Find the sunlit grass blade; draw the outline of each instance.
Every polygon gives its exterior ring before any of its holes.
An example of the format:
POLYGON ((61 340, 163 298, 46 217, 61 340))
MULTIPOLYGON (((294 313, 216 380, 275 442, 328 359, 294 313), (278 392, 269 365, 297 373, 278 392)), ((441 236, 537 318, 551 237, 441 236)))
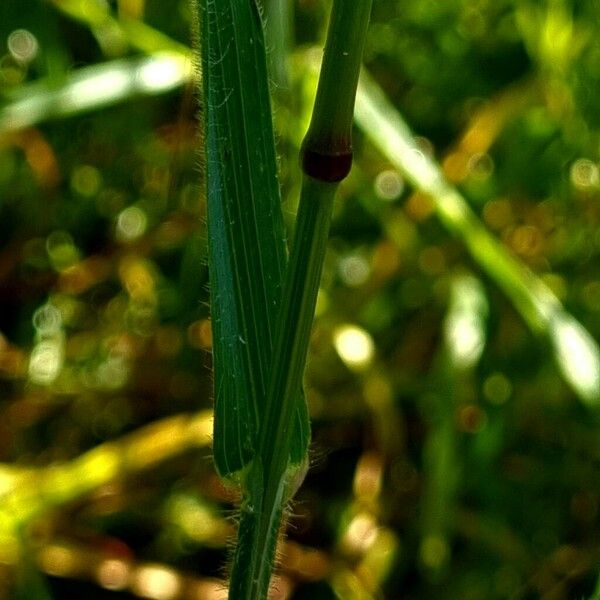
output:
POLYGON ((594 339, 565 309, 553 293, 537 276, 515 258, 488 231, 458 191, 445 178, 439 165, 420 150, 409 128, 378 86, 370 77, 363 73, 357 96, 356 121, 370 139, 416 188, 430 196, 438 216, 447 229, 463 241, 476 262, 503 291, 535 332, 548 337, 552 345, 555 358, 565 380, 584 403, 595 409, 600 409, 600 351, 594 339))
POLYGON ((462 274, 455 277, 452 282, 450 304, 444 327, 444 346, 451 369, 461 373, 473 368, 479 360, 485 346, 486 330, 486 322, 489 310, 488 302, 482 285, 478 279, 471 275, 462 274))
POLYGON ((486 323, 489 307, 483 286, 473 275, 459 274, 452 279, 450 303, 444 324, 444 342, 431 378, 433 383, 425 401, 426 409, 424 416, 428 424, 428 433, 423 452, 424 476, 420 561, 430 579, 436 583, 447 573, 452 551, 452 521, 454 517, 463 469, 464 458, 460 450, 460 442, 456 414, 459 406, 465 402, 465 384, 470 372, 475 368, 483 352, 486 338, 486 323))
MULTIPOLYGON (((160 50, 169 51, 183 55, 187 54, 187 48, 164 33, 140 20, 132 18, 117 17, 113 12, 110 5, 102 0, 87 0, 83 2, 79 0, 49 0, 57 9, 66 15, 87 25, 93 34, 97 31, 104 32, 108 29, 112 30, 114 36, 120 36, 130 45, 144 52, 149 53, 160 50)), ((115 37, 98 35, 97 39, 101 45, 106 37, 113 39, 115 37)))
POLYGON ((192 72, 189 55, 174 52, 162 51, 147 57, 131 59, 122 59, 79 69, 71 74, 58 89, 49 81, 40 81, 25 86, 11 102, 0 108, 0 134, 25 127, 29 127, 46 120, 68 117, 90 110, 96 110, 121 102, 137 95, 151 95, 164 93, 184 84, 188 80, 192 72))
MULTIPOLYGON (((282 274, 286 264, 286 248, 277 170, 262 23, 256 4, 245 0, 210 2, 205 0, 200 3, 202 58, 204 129, 206 152, 209 258, 214 349, 215 413, 214 456, 220 475, 227 476, 242 470, 253 457, 264 408, 265 395, 272 357, 273 324, 280 304, 282 274)), ((298 387, 296 402, 296 428, 291 434, 290 454, 293 462, 300 462, 305 457, 309 436, 308 413, 298 387)))
POLYGON ((0 506, 0 561, 7 564, 18 561, 22 543, 21 535, 34 520, 53 510, 86 497, 114 480, 136 475, 192 450, 196 451, 209 445, 212 420, 212 411, 205 410, 195 414, 181 414, 157 421, 119 439, 103 443, 68 461, 37 468, 18 468, 13 465, 0 464, 0 487, 2 491, 2 502, 0 506))

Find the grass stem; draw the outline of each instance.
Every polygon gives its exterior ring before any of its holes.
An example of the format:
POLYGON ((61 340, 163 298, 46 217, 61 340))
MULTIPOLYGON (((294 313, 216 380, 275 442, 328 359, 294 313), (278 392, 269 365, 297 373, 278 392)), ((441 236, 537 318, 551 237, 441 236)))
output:
POLYGON ((371 0, 351 4, 344 0, 334 0, 312 122, 302 147, 303 183, 290 259, 285 273, 281 306, 276 322, 273 355, 264 415, 260 424, 258 445, 248 478, 248 496, 243 507, 230 587, 230 598, 249 600, 267 597, 275 550, 284 504, 289 500, 290 474, 288 470, 290 442, 296 396, 302 384, 316 301, 330 227, 334 198, 339 183, 349 172, 352 160, 352 144, 351 137, 354 105, 364 42, 370 14, 371 0))

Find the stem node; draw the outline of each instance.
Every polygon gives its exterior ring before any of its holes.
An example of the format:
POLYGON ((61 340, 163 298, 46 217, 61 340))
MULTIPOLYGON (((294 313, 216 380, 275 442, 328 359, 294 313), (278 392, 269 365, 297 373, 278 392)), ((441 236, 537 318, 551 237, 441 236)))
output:
POLYGON ((304 174, 322 182, 333 183, 343 180, 349 173, 351 169, 353 158, 353 152, 338 154, 325 154, 303 147, 301 154, 301 164, 304 174))

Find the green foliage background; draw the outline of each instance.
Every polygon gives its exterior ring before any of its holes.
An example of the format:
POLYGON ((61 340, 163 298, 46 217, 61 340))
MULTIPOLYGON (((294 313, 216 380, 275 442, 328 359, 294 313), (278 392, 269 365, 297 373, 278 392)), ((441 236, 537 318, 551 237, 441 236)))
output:
MULTIPOLYGON (((153 0, 5 0, 0 7, 0 562, 2 597, 43 598, 215 598, 226 558, 234 496, 219 483, 210 460, 208 410, 211 406, 210 349, 204 213, 193 85, 169 85, 159 94, 127 78, 145 56, 166 50, 184 54, 192 36, 188 3, 153 0), (73 78, 96 67, 112 69, 99 85, 73 87, 73 78), (120 101, 102 102, 105 93, 122 87, 120 101)), ((436 217, 430 200, 412 190, 361 130, 356 132, 356 165, 337 203, 305 386, 313 420, 312 467, 293 507, 286 546, 282 547, 280 593, 295 598, 592 598, 600 566, 600 445, 598 403, 581 404, 562 378, 544 331, 531 331, 513 306, 436 217), (452 318, 466 314, 467 334, 452 329, 452 318), (474 334, 479 336, 467 360, 463 354, 474 334)), ((366 65, 419 138, 422 153, 435 156, 492 233, 543 280, 597 341, 600 337, 600 6, 596 0, 417 0, 377 0, 366 52, 366 65)), ((328 6, 324 1, 304 0, 294 6, 293 42, 288 49, 290 80, 274 82, 275 116, 285 203, 291 227, 300 178, 296 155, 309 115, 328 6)))

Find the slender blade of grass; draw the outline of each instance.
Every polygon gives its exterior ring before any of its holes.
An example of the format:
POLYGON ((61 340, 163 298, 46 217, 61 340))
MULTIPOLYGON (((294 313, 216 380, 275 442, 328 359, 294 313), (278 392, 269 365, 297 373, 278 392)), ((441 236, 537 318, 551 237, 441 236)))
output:
MULTIPOLYGON (((223 476, 230 476, 247 467, 255 451, 272 357, 273 326, 280 303, 282 275, 286 264, 286 248, 277 170, 262 23, 256 4, 248 0, 209 1, 200 0, 203 86, 203 105, 205 129, 209 251, 213 332, 215 395, 215 420, 214 453, 217 470, 223 476)), ((300 463, 306 455, 309 438, 309 426, 307 409, 298 387, 294 424, 289 455, 292 463, 300 463)))

